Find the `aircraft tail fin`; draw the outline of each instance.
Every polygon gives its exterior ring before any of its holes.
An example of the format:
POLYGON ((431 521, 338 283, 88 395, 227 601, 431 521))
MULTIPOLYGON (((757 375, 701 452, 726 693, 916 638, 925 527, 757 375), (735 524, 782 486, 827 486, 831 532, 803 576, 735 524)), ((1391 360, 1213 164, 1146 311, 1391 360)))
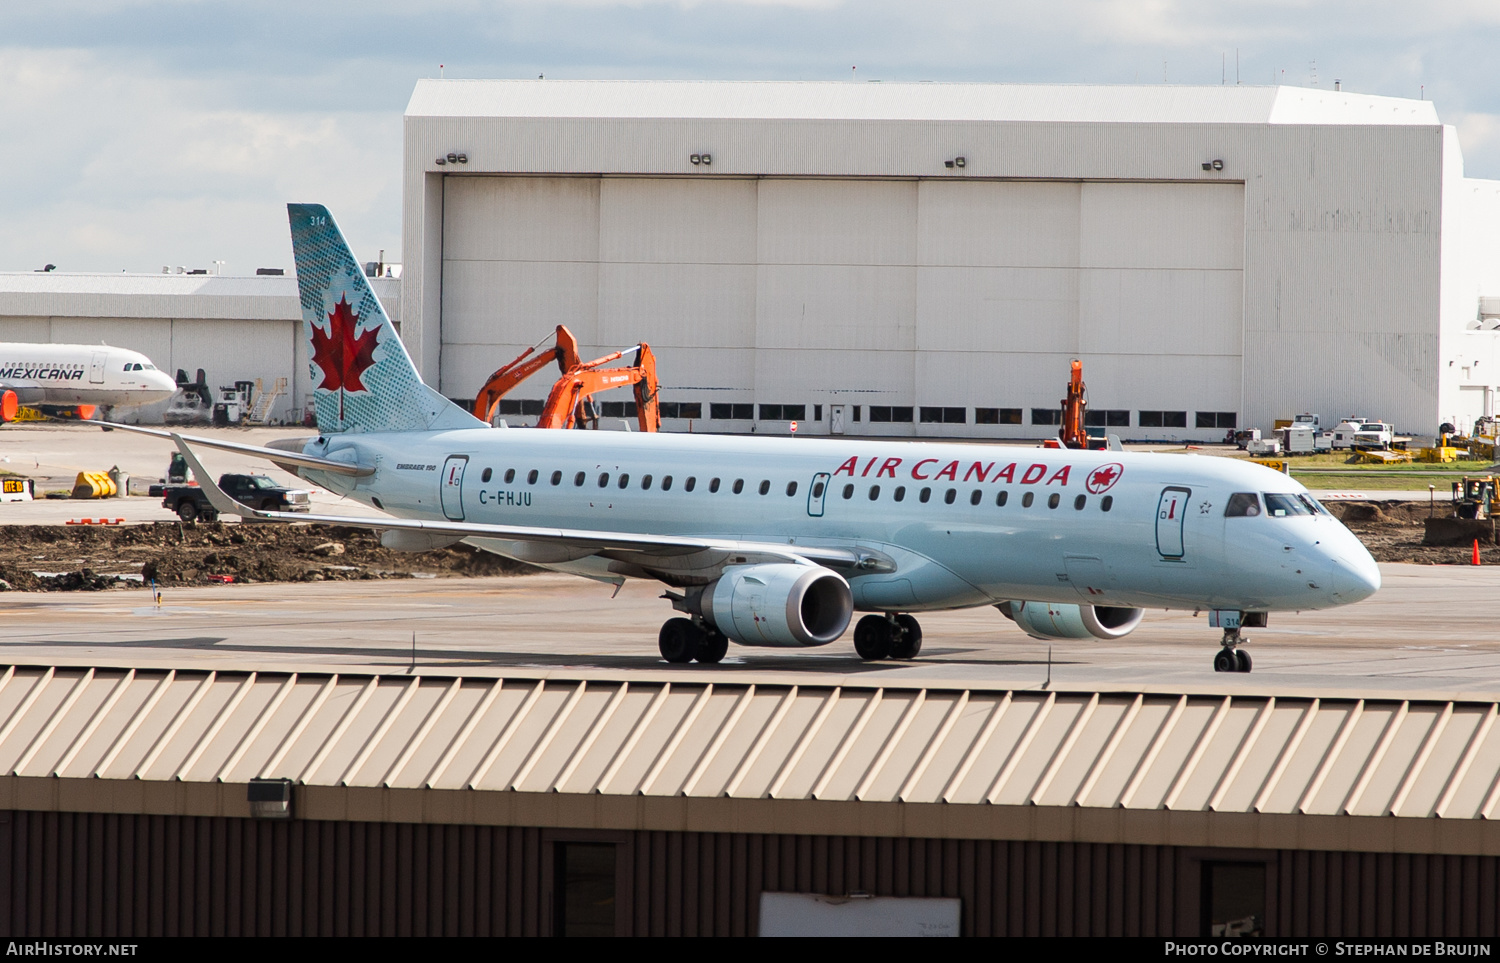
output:
POLYGON ((322 204, 288 204, 288 211, 300 298, 311 367, 315 414, 320 433, 400 431, 484 427, 483 423, 425 384, 332 216, 322 204))

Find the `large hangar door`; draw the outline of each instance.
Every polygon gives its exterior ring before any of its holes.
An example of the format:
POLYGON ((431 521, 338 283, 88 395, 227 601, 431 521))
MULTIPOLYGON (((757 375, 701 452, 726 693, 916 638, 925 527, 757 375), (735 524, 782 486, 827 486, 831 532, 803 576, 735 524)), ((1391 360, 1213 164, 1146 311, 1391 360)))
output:
MULTIPOLYGON (((586 345, 597 344, 599 217, 599 179, 593 177, 447 176, 444 181, 444 207, 440 390, 449 397, 472 398, 489 374, 563 323, 586 345)), ((521 394, 533 398, 545 388, 530 385, 521 394)))
POLYGON ((1194 431, 1197 412, 1236 412, 1240 411, 1243 343, 1244 187, 1240 184, 1088 183, 1081 187, 1078 351, 1088 360, 1087 378, 1097 407, 1187 411, 1187 430, 1194 431), (1098 391, 1105 386, 1125 404, 1105 400, 1098 391))

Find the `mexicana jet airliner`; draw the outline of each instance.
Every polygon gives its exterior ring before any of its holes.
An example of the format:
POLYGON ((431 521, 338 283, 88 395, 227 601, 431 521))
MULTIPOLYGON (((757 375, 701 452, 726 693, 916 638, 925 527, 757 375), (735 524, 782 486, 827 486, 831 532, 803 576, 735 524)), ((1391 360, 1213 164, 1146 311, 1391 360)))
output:
POLYGON ((329 212, 319 204, 291 204, 289 211, 319 435, 263 447, 155 432, 175 440, 219 511, 249 518, 311 521, 381 530, 387 547, 421 551, 461 542, 535 565, 620 585, 627 578, 657 580, 677 613, 659 631, 660 654, 670 662, 718 662, 730 641, 749 646, 825 646, 841 637, 858 611, 853 643, 860 657, 911 659, 921 651, 922 631, 914 613, 991 605, 1037 639, 1118 639, 1136 628, 1149 607, 1206 610, 1222 635, 1215 670, 1250 671, 1240 629, 1264 625, 1270 612, 1331 608, 1365 599, 1379 588, 1380 574, 1367 549, 1296 482, 1270 468, 1219 457, 948 443, 516 429, 488 426, 425 385, 329 212), (191 449, 195 444, 261 455, 310 481, 388 514, 386 519, 253 511, 217 491, 191 449))

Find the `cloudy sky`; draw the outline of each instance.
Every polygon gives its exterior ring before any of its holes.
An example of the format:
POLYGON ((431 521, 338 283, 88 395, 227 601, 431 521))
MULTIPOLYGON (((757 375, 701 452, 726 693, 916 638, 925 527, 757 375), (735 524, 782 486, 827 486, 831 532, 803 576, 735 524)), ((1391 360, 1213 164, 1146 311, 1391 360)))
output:
POLYGON ((559 78, 849 80, 919 81, 1214 84, 1240 81, 1328 87, 1339 78, 1344 90, 1434 100, 1443 122, 1457 126, 1469 176, 1500 178, 1500 88, 1491 59, 1500 46, 1500 2, 1401 2, 1054 0, 1043 2, 772 0, 367 0, 354 4, 275 0, 235 4, 191 0, 52 0, 0 7, 0 270, 32 270, 48 263, 76 271, 159 271, 164 264, 209 268, 219 259, 231 275, 291 264, 284 210, 286 200, 321 200, 334 210, 364 259, 384 247, 388 260, 399 260, 401 115, 416 79, 437 76, 440 62, 450 78, 559 78))

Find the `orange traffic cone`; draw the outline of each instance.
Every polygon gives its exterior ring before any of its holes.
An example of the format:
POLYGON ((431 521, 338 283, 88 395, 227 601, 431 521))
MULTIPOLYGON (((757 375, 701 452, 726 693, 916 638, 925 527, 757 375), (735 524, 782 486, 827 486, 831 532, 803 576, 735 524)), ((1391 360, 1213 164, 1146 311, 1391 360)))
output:
POLYGON ((1481 564, 1479 544, 1477 537, 1473 542, 1472 565, 1477 566, 1481 564))

